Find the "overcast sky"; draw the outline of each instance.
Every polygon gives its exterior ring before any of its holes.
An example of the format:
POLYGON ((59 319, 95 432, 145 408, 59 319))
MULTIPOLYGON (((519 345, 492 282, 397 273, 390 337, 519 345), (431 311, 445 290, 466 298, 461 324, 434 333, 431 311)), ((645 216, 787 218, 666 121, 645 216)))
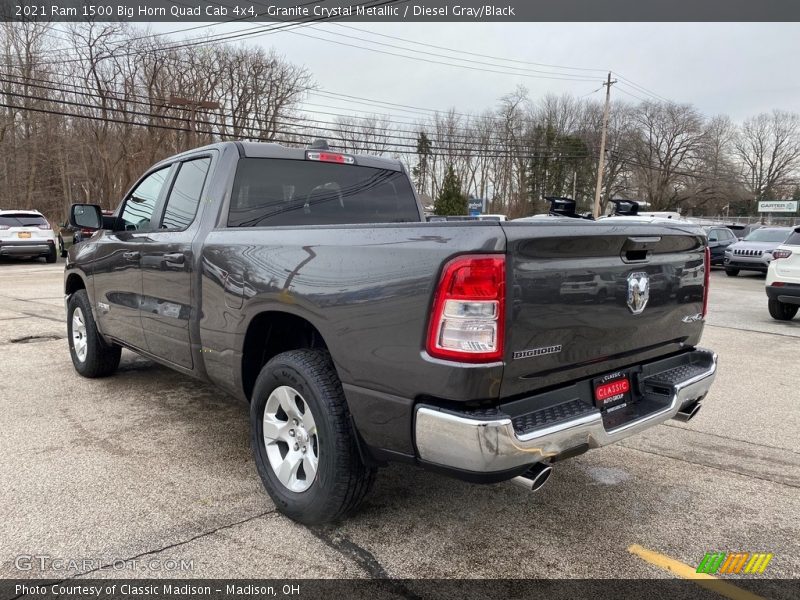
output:
MULTIPOLYGON (((775 108, 800 112, 800 23, 568 23, 564 24, 538 23, 423 24, 413 23, 344 23, 350 27, 487 56, 585 69, 610 69, 655 94, 680 102, 692 103, 707 115, 723 113, 737 120, 775 108)), ((533 100, 546 94, 567 92, 601 98, 602 92, 595 92, 604 77, 603 72, 552 68, 502 61, 462 54, 461 58, 493 63, 499 66, 467 65, 477 69, 506 70, 510 67, 556 72, 556 76, 587 78, 591 81, 565 81, 518 74, 501 74, 426 62, 304 37, 300 33, 333 39, 344 43, 436 61, 457 62, 452 53, 326 24, 252 38, 246 43, 273 46, 291 61, 305 65, 323 90, 433 109, 455 108, 461 112, 474 112, 495 106, 499 98, 519 85, 527 87, 533 100), (430 52, 439 56, 424 55, 406 50, 369 44, 368 40, 430 52)), ((612 91, 615 97, 637 102, 622 90, 647 98, 647 93, 622 80, 612 91)), ((354 109, 414 117, 391 107, 378 108, 352 104, 354 109)), ((249 25, 222 25, 211 28, 214 33, 254 27, 249 25)), ((178 29, 173 22, 152 25, 155 32, 178 29)), ((314 102, 343 106, 343 102, 316 98, 314 102)), ((195 30, 186 35, 196 36, 202 31, 195 30)))

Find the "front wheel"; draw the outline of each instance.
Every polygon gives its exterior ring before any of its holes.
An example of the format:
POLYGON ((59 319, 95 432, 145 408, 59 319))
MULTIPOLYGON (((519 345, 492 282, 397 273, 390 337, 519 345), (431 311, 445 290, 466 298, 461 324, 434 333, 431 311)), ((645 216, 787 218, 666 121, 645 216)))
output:
POLYGON ((796 305, 793 305, 781 302, 776 299, 768 299, 768 307, 770 315, 775 319, 785 321, 792 320, 796 315, 800 307, 796 305))
POLYGON ((739 269, 730 268, 726 268, 725 271, 726 275, 732 277, 738 276, 740 271, 739 269))
POLYGON ((329 354, 320 350, 294 350, 277 355, 263 367, 255 383, 251 405, 251 426, 254 457, 259 474, 266 489, 279 510, 294 520, 309 525, 337 520, 355 511, 362 501, 374 481, 375 470, 368 467, 362 462, 341 384, 329 354))
POLYGON ((88 296, 85 290, 80 290, 70 295, 67 311, 67 323, 70 354, 75 370, 81 375, 88 378, 94 378, 107 376, 113 373, 119 365, 121 354, 121 347, 114 344, 107 344, 100 335, 93 317, 88 296))

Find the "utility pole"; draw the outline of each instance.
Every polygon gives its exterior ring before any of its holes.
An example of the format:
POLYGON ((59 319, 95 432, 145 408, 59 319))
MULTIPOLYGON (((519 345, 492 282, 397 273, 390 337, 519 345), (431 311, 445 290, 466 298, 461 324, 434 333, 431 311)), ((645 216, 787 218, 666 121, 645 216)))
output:
POLYGON ((603 84, 606 88, 606 96, 603 116, 601 137, 600 152, 598 164, 598 169, 594 203, 593 215, 596 219, 600 214, 600 204, 603 174, 605 159, 605 147, 610 104, 610 95, 611 87, 616 81, 611 79, 611 72, 608 73, 607 81, 603 84))
POLYGON ((218 102, 208 101, 200 101, 182 97, 175 96, 171 96, 168 101, 169 104, 186 108, 190 112, 188 137, 189 139, 189 148, 195 147, 196 127, 196 114, 198 109, 217 110, 220 106, 218 102))
POLYGON ((577 170, 574 170, 573 177, 572 195, 572 199, 576 201, 576 192, 577 174, 577 170))

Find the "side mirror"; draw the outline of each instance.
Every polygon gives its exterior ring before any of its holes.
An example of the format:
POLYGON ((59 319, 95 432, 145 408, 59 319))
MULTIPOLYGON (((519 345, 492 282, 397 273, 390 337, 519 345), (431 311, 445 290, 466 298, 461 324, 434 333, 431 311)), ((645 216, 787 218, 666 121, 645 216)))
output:
POLYGON ((98 205, 86 204, 73 204, 70 208, 69 222, 71 226, 79 229, 98 230, 102 228, 103 220, 101 209, 98 205))

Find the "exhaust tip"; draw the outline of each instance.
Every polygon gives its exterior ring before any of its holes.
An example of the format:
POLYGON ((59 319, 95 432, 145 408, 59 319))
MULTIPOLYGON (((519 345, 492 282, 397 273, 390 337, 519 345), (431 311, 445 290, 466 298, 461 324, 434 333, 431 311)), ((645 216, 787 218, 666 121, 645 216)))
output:
POLYGON ((531 487, 531 491, 536 491, 542 487, 549 479, 553 471, 552 467, 549 465, 539 471, 537 475, 533 479, 532 485, 531 487))
POLYGON ((515 484, 531 492, 539 490, 548 480, 553 472, 553 468, 549 465, 538 463, 530 468, 525 474, 514 478, 511 481, 515 484))
POLYGON ((683 408, 677 413, 676 418, 677 419, 683 422, 687 422, 694 418, 699 412, 702 406, 699 401, 683 408))

